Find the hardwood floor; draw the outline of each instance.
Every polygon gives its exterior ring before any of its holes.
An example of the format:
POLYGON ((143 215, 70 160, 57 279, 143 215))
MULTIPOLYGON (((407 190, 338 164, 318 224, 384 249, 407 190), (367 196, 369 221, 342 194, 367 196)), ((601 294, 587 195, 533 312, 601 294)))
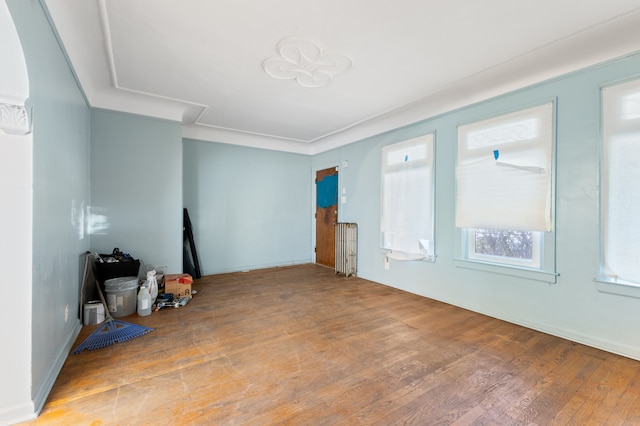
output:
MULTIPOLYGON (((184 308, 159 311, 148 317, 128 316, 122 320, 155 328, 150 334, 102 349, 69 356, 39 418, 27 424, 94 425, 170 424, 217 425, 356 425, 360 424, 477 425, 605 425, 640 424, 640 362, 638 362, 358 278, 336 276, 332 270, 314 265, 305 265, 205 277, 193 284, 199 294, 184 308)), ((84 327, 76 343, 82 342, 97 326, 84 327)))

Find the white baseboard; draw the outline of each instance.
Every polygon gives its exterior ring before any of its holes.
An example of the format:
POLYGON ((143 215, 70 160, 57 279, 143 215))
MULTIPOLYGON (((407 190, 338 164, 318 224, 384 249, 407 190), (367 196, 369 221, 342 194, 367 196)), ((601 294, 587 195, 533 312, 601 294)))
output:
POLYGON ((20 404, 7 407, 2 407, 0 411, 0 426, 11 425, 36 418, 40 413, 70 351, 82 327, 81 323, 77 321, 69 336, 59 350, 50 365, 43 381, 35 388, 30 401, 20 404))
POLYGON ((640 350, 636 347, 609 340, 556 326, 537 322, 523 321, 513 318, 504 317, 499 319, 551 335, 608 352, 636 360, 640 360, 640 350))
MULTIPOLYGON (((442 302, 484 315, 548 334, 591 347, 635 360, 640 360, 640 348, 633 346, 627 345, 621 342, 609 340, 604 338, 561 327, 555 325, 516 317, 494 312, 481 311, 470 306, 465 306, 450 300, 444 300, 418 293, 414 293, 434 300, 438 300, 442 302)), ((405 291, 413 292, 411 290, 390 284, 382 283, 371 277, 366 273, 357 275, 361 278, 365 279, 405 291)))
POLYGON ((34 419, 36 416, 33 403, 30 401, 23 404, 7 407, 3 407, 0 413, 0 425, 3 426, 10 425, 34 419))
POLYGON ((39 415, 54 384, 59 374, 82 327, 82 324, 78 321, 70 334, 50 364, 43 381, 36 386, 32 396, 35 416, 39 415))
POLYGON ((263 264, 247 265, 240 267, 222 268, 218 268, 211 270, 202 271, 202 276, 215 275, 220 274, 251 271, 257 270, 291 266, 313 263, 310 259, 300 259, 302 260, 297 260, 285 262, 271 263, 263 264))

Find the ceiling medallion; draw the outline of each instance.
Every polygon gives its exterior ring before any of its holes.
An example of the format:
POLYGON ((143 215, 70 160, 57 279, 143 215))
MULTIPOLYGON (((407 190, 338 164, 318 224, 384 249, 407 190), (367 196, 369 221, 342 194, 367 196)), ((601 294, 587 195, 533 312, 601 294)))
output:
POLYGON ((279 79, 295 79, 300 86, 314 88, 327 86, 332 80, 334 76, 344 73, 352 66, 352 61, 346 56, 329 51, 324 52, 313 42, 293 37, 282 40, 278 44, 277 49, 279 56, 266 59, 262 65, 265 72, 272 77, 279 79))

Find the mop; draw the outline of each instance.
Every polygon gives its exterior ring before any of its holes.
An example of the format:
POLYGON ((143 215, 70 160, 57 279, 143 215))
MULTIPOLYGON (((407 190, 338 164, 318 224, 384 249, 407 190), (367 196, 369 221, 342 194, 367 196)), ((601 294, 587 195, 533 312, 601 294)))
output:
MULTIPOLYGON (((91 350, 100 349, 112 345, 117 342, 122 343, 126 341, 144 335, 154 329, 114 319, 110 314, 98 281, 92 277, 95 282, 99 296, 105 310, 105 322, 81 343, 72 353, 77 354, 81 353, 84 349, 91 350)), ((90 262, 91 256, 88 255, 86 261, 90 262)))

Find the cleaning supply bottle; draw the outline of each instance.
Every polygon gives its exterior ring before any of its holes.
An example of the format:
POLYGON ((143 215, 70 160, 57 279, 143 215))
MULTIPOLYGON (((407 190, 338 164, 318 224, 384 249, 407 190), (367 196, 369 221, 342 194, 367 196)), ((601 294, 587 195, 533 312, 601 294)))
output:
POLYGON ((154 304, 157 298, 158 292, 158 285, 156 277, 156 270, 152 270, 147 272, 146 286, 147 286, 151 299, 151 304, 154 304))
POLYGON ((147 316, 151 314, 151 307, 152 303, 150 294, 146 286, 147 285, 142 284, 140 288, 137 298, 137 312, 139 316, 147 316))

